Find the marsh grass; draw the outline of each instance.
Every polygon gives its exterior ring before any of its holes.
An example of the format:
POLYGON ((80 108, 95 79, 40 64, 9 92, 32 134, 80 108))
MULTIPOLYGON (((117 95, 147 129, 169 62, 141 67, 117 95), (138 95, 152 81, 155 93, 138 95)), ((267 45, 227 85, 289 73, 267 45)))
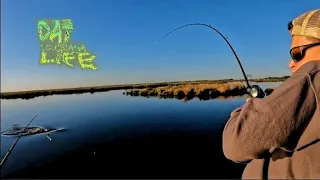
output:
POLYGON ((134 96, 143 96, 145 97, 156 96, 159 98, 175 98, 187 101, 196 97, 202 100, 212 99, 221 96, 227 97, 228 96, 234 96, 243 95, 247 93, 246 87, 243 83, 239 82, 234 82, 230 83, 206 83, 196 84, 190 83, 179 85, 174 85, 152 88, 135 89, 133 90, 127 91, 123 94, 134 96))

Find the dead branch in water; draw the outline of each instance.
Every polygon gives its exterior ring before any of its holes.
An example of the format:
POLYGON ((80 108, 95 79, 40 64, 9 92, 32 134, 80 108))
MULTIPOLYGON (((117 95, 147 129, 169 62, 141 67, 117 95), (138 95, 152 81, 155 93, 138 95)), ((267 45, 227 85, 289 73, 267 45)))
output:
POLYGON ((9 149, 5 156, 2 160, 0 164, 0 170, 1 170, 4 164, 11 153, 16 145, 20 138, 22 137, 23 133, 29 126, 38 115, 36 115, 36 117, 35 115, 27 125, 24 130, 24 131, 22 131, 19 135, 15 142, 13 144, 9 149))

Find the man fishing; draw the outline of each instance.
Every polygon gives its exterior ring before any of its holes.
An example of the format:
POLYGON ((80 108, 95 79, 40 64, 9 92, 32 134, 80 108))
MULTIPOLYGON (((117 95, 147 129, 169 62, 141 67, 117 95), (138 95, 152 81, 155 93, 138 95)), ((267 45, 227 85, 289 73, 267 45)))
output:
POLYGON ((304 13, 289 23, 288 29, 292 37, 291 49, 290 51, 291 59, 289 66, 292 72, 292 76, 285 81, 268 96, 264 98, 248 98, 246 103, 232 112, 230 118, 225 126, 223 134, 223 151, 226 158, 239 163, 248 163, 242 175, 242 179, 303 179, 320 178, 320 68, 320 9, 304 13))

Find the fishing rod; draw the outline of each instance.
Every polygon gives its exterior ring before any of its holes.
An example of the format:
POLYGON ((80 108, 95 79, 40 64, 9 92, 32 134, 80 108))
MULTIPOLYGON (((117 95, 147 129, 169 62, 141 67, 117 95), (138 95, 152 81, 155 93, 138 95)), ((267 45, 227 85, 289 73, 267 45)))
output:
MULTIPOLYGON (((243 67, 241 62, 238 56, 230 43, 224 35, 219 31, 215 28, 210 25, 202 23, 189 23, 191 24, 187 24, 174 29, 165 35, 164 34, 163 40, 171 34, 180 29, 190 26, 203 26, 211 29, 218 33, 225 41, 228 45, 233 53, 240 67, 241 71, 243 75, 247 86, 247 90, 249 94, 253 97, 263 98, 265 95, 265 94, 261 88, 257 85, 250 85, 243 67)), ((156 41, 157 44, 160 41, 156 41)))
POLYGON ((1 170, 4 164, 14 148, 19 140, 22 136, 23 134, 29 126, 38 115, 34 116, 24 129, 19 135, 15 142, 13 144, 8 151, 5 156, 0 163, 0 170, 1 170))

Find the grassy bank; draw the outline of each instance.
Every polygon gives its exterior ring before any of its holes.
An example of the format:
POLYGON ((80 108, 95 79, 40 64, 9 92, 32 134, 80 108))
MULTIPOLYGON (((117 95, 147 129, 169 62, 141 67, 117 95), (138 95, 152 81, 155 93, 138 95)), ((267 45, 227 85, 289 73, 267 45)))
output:
MULTIPOLYGON (((115 85, 101 86, 91 87, 84 87, 72 88, 56 89, 34 90, 27 91, 7 92, 2 92, 0 95, 1 99, 17 99, 19 98, 24 99, 28 99, 37 97, 42 96, 59 95, 64 94, 78 94, 87 93, 104 92, 112 90, 129 90, 138 89, 163 87, 190 84, 188 85, 201 84, 219 84, 235 82, 242 82, 245 80, 238 79, 240 80, 230 79, 224 79, 220 80, 207 80, 185 81, 178 81, 170 82, 152 83, 133 84, 115 85)), ((290 76, 285 76, 283 77, 270 77, 258 79, 250 79, 251 82, 282 82, 290 76)))
POLYGON ((193 84, 175 85, 171 85, 163 87, 149 88, 140 89, 136 90, 131 90, 123 93, 123 94, 134 96, 143 96, 145 97, 156 96, 160 98, 173 98, 189 100, 195 97, 197 97, 204 100, 216 98, 220 96, 232 96, 243 95, 247 92, 246 88, 244 84, 240 82, 231 82, 233 83, 208 84, 210 83, 202 84, 193 84))

